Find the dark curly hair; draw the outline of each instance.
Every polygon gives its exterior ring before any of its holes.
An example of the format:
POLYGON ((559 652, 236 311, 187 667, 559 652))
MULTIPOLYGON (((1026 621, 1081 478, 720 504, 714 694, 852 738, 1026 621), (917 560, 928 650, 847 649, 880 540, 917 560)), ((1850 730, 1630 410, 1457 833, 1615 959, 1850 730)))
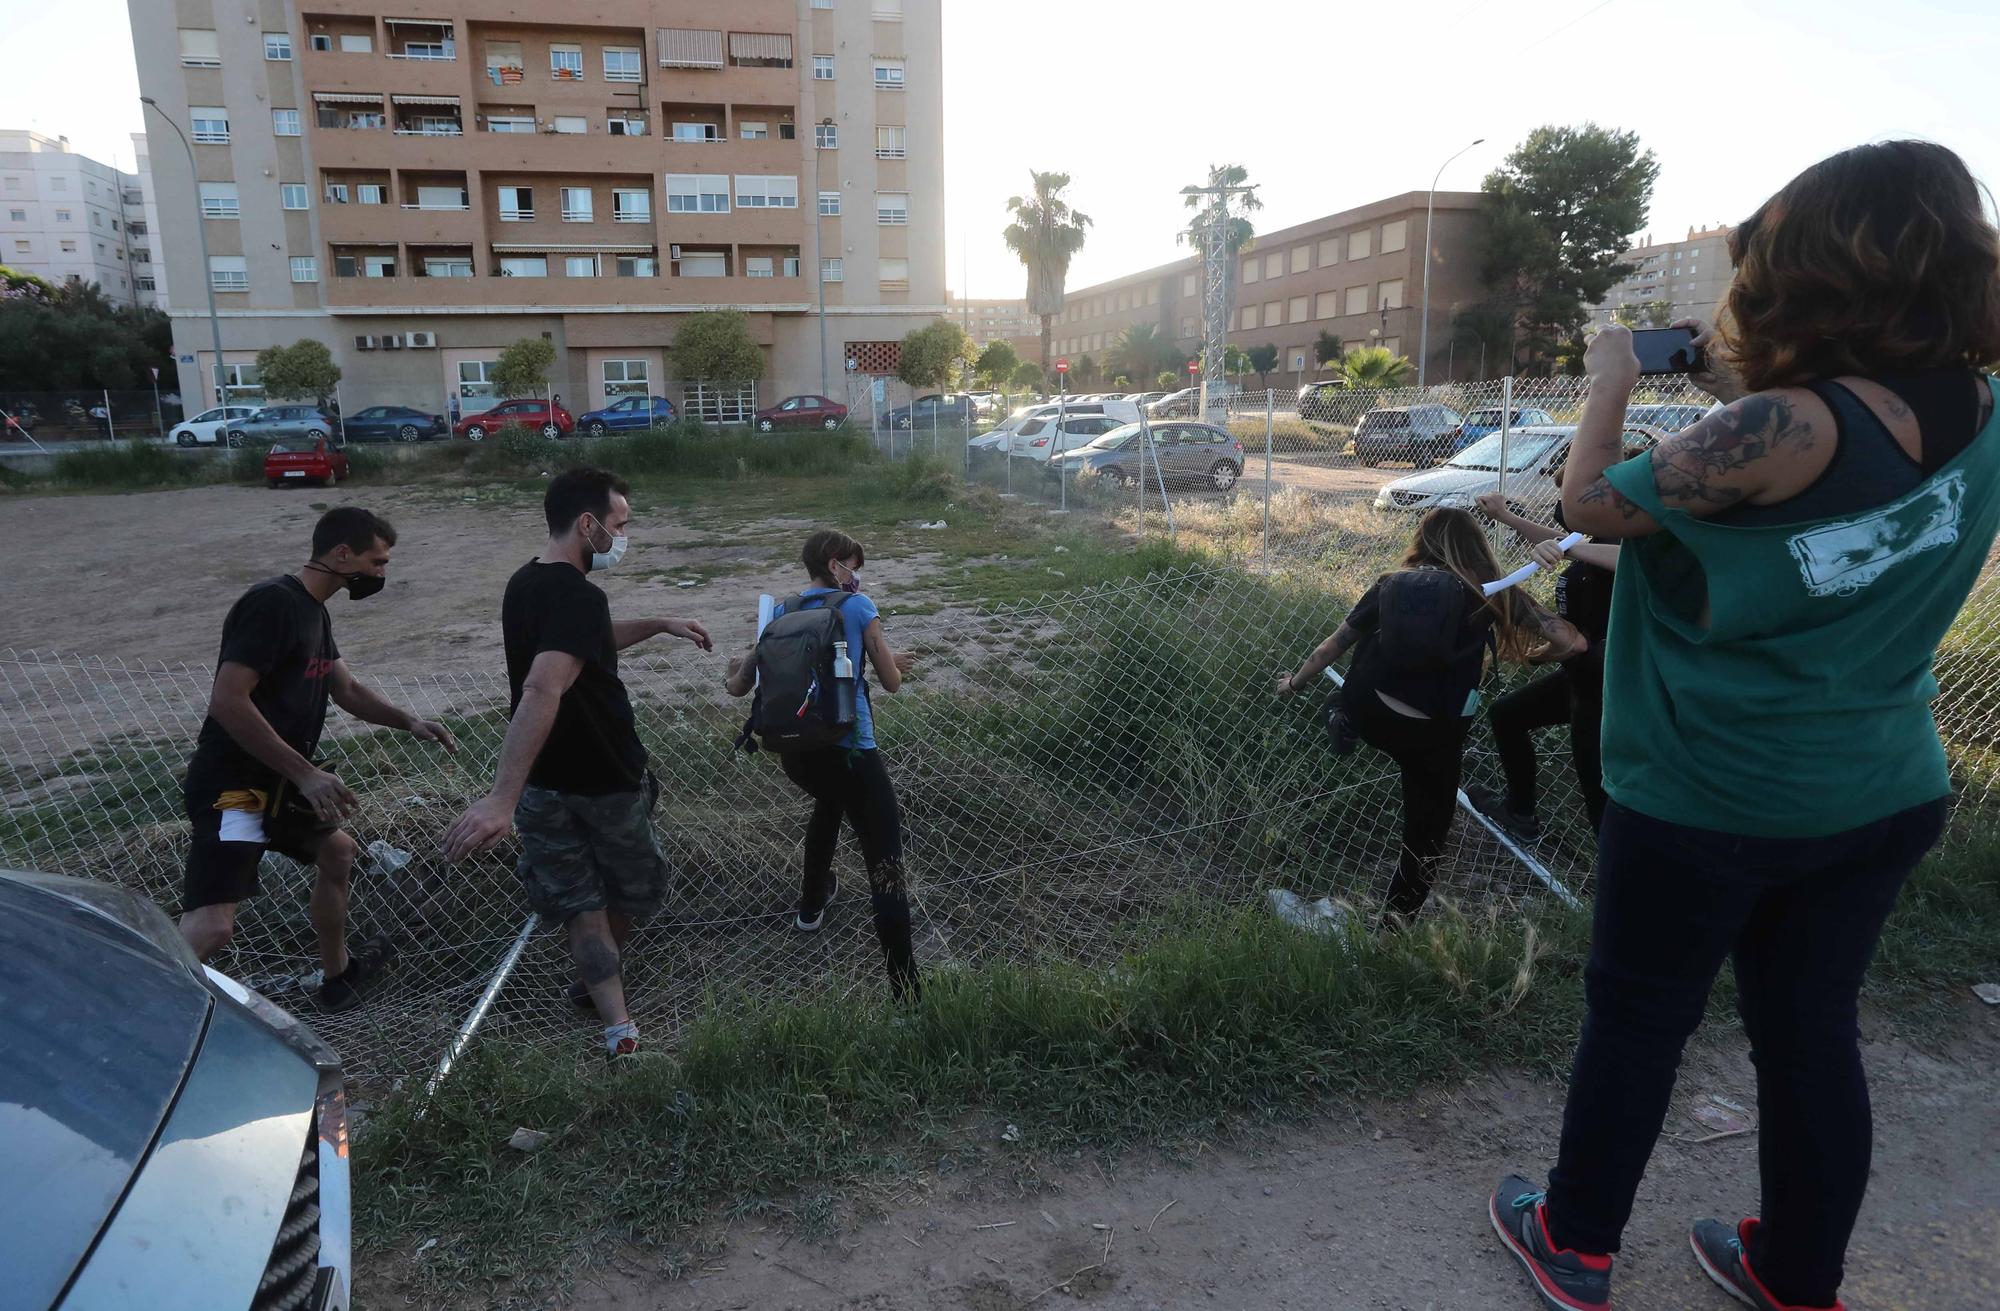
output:
POLYGON ((2000 237, 1982 201, 1982 188, 1955 152, 1934 143, 1906 140, 1860 146, 1827 158, 1797 176, 1738 227, 1729 240, 1735 271, 1720 326, 1725 351, 1753 392, 1828 377, 1985 366, 2000 361, 2000 237))

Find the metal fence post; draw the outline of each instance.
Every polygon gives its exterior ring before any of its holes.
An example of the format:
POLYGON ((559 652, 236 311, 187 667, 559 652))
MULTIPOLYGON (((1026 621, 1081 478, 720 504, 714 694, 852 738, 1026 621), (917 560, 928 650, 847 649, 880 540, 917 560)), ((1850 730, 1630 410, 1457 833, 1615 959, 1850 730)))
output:
POLYGON ((1264 465, 1264 498, 1262 560, 1264 573, 1270 573, 1270 530, 1272 511, 1272 457, 1274 433, 1274 395, 1267 390, 1267 408, 1266 443, 1264 465))
POLYGON ((116 442, 115 423, 112 415, 111 400, 107 389, 102 392, 104 403, 107 428, 107 440, 116 442))
POLYGON ((1499 468, 1497 492, 1504 499, 1506 488, 1513 402, 1513 388, 1514 378, 1511 373, 1503 378, 1499 468))

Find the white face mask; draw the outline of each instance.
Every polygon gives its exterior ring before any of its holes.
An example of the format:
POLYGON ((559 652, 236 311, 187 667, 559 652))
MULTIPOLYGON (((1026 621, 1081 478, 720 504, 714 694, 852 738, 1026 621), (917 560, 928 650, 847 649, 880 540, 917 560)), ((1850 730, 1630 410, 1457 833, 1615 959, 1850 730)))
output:
POLYGON ((624 535, 611 535, 609 549, 600 551, 595 548, 595 533, 587 535, 587 542, 594 548, 590 560, 590 569, 594 571, 609 569, 618 563, 625 553, 628 540, 624 535))

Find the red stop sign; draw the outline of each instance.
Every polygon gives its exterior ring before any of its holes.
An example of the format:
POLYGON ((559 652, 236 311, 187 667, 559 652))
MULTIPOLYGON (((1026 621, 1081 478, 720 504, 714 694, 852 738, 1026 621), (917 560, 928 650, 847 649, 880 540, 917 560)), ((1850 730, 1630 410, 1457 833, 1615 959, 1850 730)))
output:
POLYGON ((1198 374, 1200 371, 1200 362, 1197 360, 1190 360, 1187 366, 1187 370, 1190 375, 1198 374))
POLYGON ((1060 374, 1066 374, 1070 369, 1070 364, 1067 358, 1059 358, 1055 364, 1055 370, 1060 374))

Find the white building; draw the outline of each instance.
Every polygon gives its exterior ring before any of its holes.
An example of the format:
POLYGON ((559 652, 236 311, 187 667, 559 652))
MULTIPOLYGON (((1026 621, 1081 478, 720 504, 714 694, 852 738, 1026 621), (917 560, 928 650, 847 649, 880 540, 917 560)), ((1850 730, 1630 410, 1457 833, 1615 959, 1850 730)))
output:
POLYGON ((157 202, 153 187, 147 136, 144 132, 134 132, 131 137, 135 153, 138 204, 133 205, 132 188, 127 189, 127 231, 136 301, 140 304, 166 310, 168 306, 167 265, 158 245, 158 235, 161 231, 157 202))
POLYGON ((96 283, 111 302, 135 304, 135 283, 129 262, 126 193, 139 185, 133 176, 73 152, 66 137, 50 138, 31 131, 0 129, 0 264, 56 282, 96 283))
POLYGON ((1603 302, 1592 311, 1596 322, 1609 322, 1618 308, 1630 306, 1636 309, 1664 305, 1668 309, 1653 311, 1657 316, 1692 317, 1714 322, 1734 273, 1727 247, 1733 226, 1720 224, 1706 229, 1689 228, 1685 240, 1653 242, 1647 234, 1621 256, 1621 261, 1635 266, 1632 274, 1609 290, 1603 302))

